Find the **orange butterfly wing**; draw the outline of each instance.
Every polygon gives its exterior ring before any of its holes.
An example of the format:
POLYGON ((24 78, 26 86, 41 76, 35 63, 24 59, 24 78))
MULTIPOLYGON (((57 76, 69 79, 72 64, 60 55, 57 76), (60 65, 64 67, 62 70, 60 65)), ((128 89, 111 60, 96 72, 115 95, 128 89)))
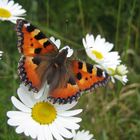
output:
POLYGON ((42 56, 47 54, 50 55, 54 55, 58 53, 58 49, 57 48, 50 40, 50 39, 45 36, 41 31, 31 24, 25 20, 19 19, 17 22, 16 28, 18 39, 18 48, 19 52, 23 54, 24 56, 23 58, 22 56, 19 62, 18 71, 20 78, 21 81, 28 85, 30 90, 32 89, 33 90, 37 92, 38 92, 41 87, 43 83, 42 78, 43 80, 43 75, 45 72, 45 70, 43 66, 44 62, 41 67, 35 62, 33 61, 34 57, 39 56, 37 55, 42 55, 42 56), (38 67, 39 66, 40 72, 38 69, 37 71, 38 67))
POLYGON ((18 46, 17 44, 20 53, 22 53, 26 56, 35 56, 39 54, 46 54, 51 52, 52 53, 58 53, 58 49, 57 48, 49 39, 49 38, 44 35, 41 31, 31 24, 24 20, 20 19, 18 21, 17 19, 16 32, 17 30, 18 42, 18 46))
MULTIPOLYGON (((18 67, 18 71, 20 78, 21 82, 25 83, 25 85, 28 85, 29 89, 29 90, 33 90, 34 92, 38 92, 44 83, 45 81, 43 80, 44 74, 46 71, 46 69, 47 61, 43 61, 42 63, 38 62, 40 61, 36 59, 36 57, 25 56, 27 57, 22 56, 19 62, 18 67)), ((39 60, 41 61, 43 60, 39 60)))
POLYGON ((103 86, 108 80, 108 74, 101 69, 97 67, 87 63, 74 60, 73 62, 72 60, 72 66, 74 74, 76 78, 76 82, 79 87, 79 88, 81 91, 86 90, 88 90, 92 88, 97 88, 99 86, 103 86))
POLYGON ((54 101, 52 102, 56 103, 54 102, 63 103, 72 102, 73 100, 77 100, 82 92, 95 89, 95 88, 106 85, 107 81, 108 83, 109 78, 108 74, 99 68, 96 67, 90 64, 83 62, 75 60, 72 60, 70 66, 70 70, 73 76, 71 77, 70 78, 66 86, 66 87, 55 89, 51 92, 50 91, 50 95, 49 99, 54 101))
POLYGON ((57 103, 56 102, 61 104, 61 103, 65 104, 69 102, 70 104, 74 99, 74 101, 78 99, 80 96, 80 92, 78 91, 80 91, 78 86, 76 85, 72 85, 71 83, 67 83, 66 87, 59 88, 55 89, 49 93, 49 97, 47 98, 51 101, 53 101, 53 103, 57 103))

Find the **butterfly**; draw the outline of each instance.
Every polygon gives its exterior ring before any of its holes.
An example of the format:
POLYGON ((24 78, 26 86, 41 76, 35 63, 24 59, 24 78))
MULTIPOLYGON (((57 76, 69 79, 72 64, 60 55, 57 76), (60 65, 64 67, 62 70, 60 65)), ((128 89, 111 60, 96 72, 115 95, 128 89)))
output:
POLYGON ((73 57, 67 58, 68 50, 67 48, 60 51, 59 50, 56 45, 37 28, 26 20, 18 19, 16 26, 16 30, 18 38, 18 42, 17 46, 19 51, 22 55, 19 61, 18 66, 18 72, 21 82, 25 83, 25 85, 28 85, 29 89, 35 92, 39 92, 39 91, 43 86, 46 81, 49 86, 49 92, 48 99, 54 103, 64 104, 69 103, 78 99, 82 93, 86 91, 90 91, 98 87, 106 85, 109 79, 109 75, 104 71, 96 66, 88 63, 73 59, 73 57))

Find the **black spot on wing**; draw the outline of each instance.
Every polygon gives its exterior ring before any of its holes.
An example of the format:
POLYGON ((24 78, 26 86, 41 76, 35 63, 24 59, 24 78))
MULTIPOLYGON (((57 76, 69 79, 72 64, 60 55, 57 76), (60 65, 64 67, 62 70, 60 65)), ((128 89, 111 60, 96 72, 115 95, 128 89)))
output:
POLYGON ((47 37, 42 33, 40 31, 36 36, 35 34, 35 39, 39 40, 47 37))
POLYGON ((33 63, 37 65, 39 65, 41 61, 42 60, 38 57, 34 57, 32 60, 33 63))
POLYGON ((30 32, 34 31, 36 28, 36 27, 32 25, 28 25, 30 26, 27 26, 27 31, 30 32))
POLYGON ((72 85, 76 85, 76 84, 75 80, 71 77, 70 76, 68 83, 70 83, 72 85))
POLYGON ((92 73, 93 65, 86 63, 87 72, 90 73, 92 73))
POLYGON ((78 69, 82 69, 83 65, 83 63, 82 62, 78 62, 78 69))
POLYGON ((87 76, 85 79, 86 80, 88 80, 87 76))
POLYGON ((79 74, 78 72, 76 76, 78 80, 81 80, 82 76, 82 75, 79 71, 79 74))
POLYGON ((41 52, 42 48, 36 48, 34 52, 35 54, 39 54, 41 52))
POLYGON ((44 47, 45 48, 51 44, 49 41, 46 41, 46 43, 45 41, 43 45, 44 47))
POLYGON ((102 69, 98 68, 97 69, 97 76, 100 77, 104 74, 103 73, 102 69))

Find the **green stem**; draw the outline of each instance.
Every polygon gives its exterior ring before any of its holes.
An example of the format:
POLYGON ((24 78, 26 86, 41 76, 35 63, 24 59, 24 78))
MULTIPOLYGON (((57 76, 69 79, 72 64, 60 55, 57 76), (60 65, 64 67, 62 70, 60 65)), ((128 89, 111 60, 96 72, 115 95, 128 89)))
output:
POLYGON ((47 13, 47 25, 49 29, 49 0, 47 0, 46 5, 47 11, 46 9, 47 13))
POLYGON ((139 46, 138 48, 139 44, 139 27, 138 27, 140 23, 139 20, 140 18, 140 14, 138 17, 137 23, 135 29, 135 34, 136 32, 135 39, 135 49, 137 53, 139 50, 139 46))
POLYGON ((16 87, 17 89, 16 85, 15 74, 16 76, 15 66, 16 68, 15 62, 11 63, 13 64, 13 68, 12 66, 13 72, 13 84, 12 82, 13 86, 13 96, 17 95, 16 94, 16 87))
POLYGON ((119 33, 120 21, 121 7, 122 5, 121 0, 119 0, 119 4, 118 8, 117 19, 116 31, 115 40, 115 45, 117 49, 118 47, 118 39, 119 33))
POLYGON ((134 0, 133 3, 131 11, 129 20, 128 21, 128 30, 126 43, 125 52, 125 57, 124 57, 126 61, 127 59, 127 50, 129 49, 130 45, 130 38, 131 34, 130 36, 131 32, 131 28, 132 22, 133 17, 136 4, 136 0, 134 0))
POLYGON ((81 20, 82 30, 83 36, 85 32, 84 28, 85 29, 84 16, 82 5, 82 1, 80 0, 78 1, 79 5, 80 16, 81 20))

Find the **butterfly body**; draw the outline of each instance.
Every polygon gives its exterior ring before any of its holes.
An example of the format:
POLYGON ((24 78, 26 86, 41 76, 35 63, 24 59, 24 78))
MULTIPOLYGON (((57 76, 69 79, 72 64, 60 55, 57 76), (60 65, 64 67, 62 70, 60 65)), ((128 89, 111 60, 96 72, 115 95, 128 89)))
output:
POLYGON ((49 86, 49 95, 48 99, 52 100, 54 104, 55 102, 62 103, 72 102, 73 100, 77 100, 82 92, 86 91, 91 90, 98 87, 99 86, 104 86, 107 82, 109 78, 108 74, 99 68, 90 64, 77 60, 71 58, 67 58, 68 50, 69 49, 64 49, 61 51, 59 51, 53 42, 48 38, 38 29, 26 21, 22 20, 18 20, 16 28, 18 37, 18 44, 19 52, 23 54, 22 55, 21 60, 20 58, 18 69, 20 78, 22 82, 29 86, 29 90, 34 90, 32 91, 38 92, 46 82, 49 86))

